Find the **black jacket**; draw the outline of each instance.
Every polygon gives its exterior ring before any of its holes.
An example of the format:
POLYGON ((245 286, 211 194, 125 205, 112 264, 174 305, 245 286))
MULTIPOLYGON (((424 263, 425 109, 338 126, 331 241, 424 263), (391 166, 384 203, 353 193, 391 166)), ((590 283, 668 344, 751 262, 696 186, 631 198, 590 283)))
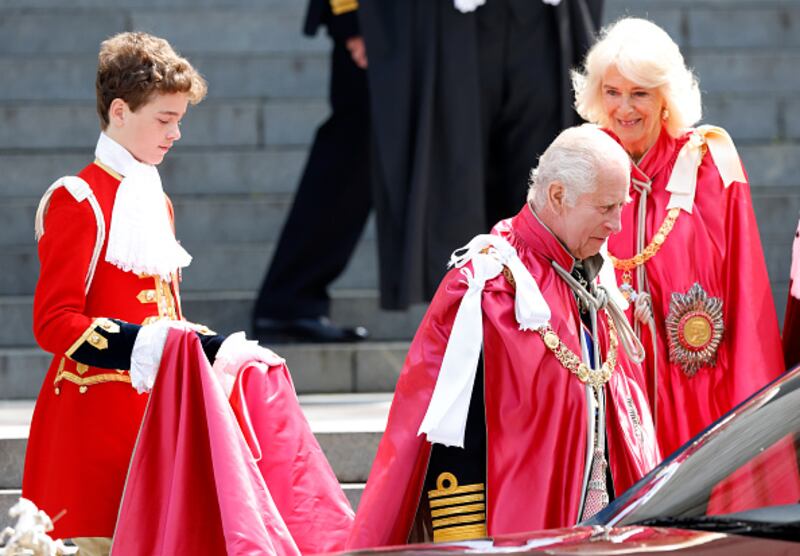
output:
POLYGON ((329 36, 336 41, 345 41, 349 38, 360 34, 358 22, 357 11, 352 11, 338 15, 333 15, 330 4, 330 0, 309 0, 303 31, 306 36, 315 36, 320 26, 326 26, 329 36))

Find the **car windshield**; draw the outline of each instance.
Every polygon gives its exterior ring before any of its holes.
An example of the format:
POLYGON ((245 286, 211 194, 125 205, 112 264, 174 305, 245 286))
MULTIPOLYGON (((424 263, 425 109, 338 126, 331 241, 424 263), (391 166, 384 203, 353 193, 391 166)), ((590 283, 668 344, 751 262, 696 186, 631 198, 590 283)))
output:
POLYGON ((800 529, 800 476, 798 472, 798 443, 800 439, 800 367, 774 382, 703 432, 660 465, 593 520, 591 524, 618 525, 648 524, 703 529, 717 529, 733 526, 735 531, 748 533, 748 528, 775 531, 792 529, 797 536, 800 529))

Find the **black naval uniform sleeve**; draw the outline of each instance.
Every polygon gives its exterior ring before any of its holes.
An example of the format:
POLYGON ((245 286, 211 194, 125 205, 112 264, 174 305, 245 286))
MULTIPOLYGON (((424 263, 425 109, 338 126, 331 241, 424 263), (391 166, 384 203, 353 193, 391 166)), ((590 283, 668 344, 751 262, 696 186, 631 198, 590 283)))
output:
MULTIPOLYGON (((98 318, 86 332, 85 337, 78 347, 68 356, 76 362, 98 368, 124 370, 130 369, 132 352, 139 332, 142 326, 115 319, 98 318)), ((204 333, 197 331, 197 335, 200 340, 202 348, 209 362, 213 363, 217 353, 226 336, 213 333, 204 333)))
POLYGON ((85 339, 69 357, 79 363, 99 368, 125 370, 130 369, 131 355, 141 325, 128 323, 120 320, 99 318, 94 321, 92 325, 84 335, 85 339))
POLYGON ((487 537, 486 522, 486 435, 483 358, 481 356, 470 401, 463 448, 433 444, 425 481, 423 505, 419 514, 424 516, 427 531, 432 532, 433 542, 462 541, 487 537))
POLYGON ((310 0, 307 11, 303 32, 308 36, 314 36, 321 25, 326 25, 329 35, 333 40, 343 42, 350 38, 360 34, 357 12, 358 8, 358 0, 310 0))

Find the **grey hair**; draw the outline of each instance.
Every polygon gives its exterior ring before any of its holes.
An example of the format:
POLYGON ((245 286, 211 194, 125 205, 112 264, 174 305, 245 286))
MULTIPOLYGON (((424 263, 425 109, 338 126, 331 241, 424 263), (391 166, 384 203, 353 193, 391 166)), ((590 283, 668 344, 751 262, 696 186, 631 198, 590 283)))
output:
POLYGON ((626 78, 643 87, 656 88, 664 99, 668 117, 665 123, 668 133, 675 138, 702 118, 701 96, 697 79, 692 70, 688 68, 678 46, 662 28, 645 19, 625 17, 601 30, 599 41, 589 50, 581 72, 573 71, 572 76, 576 112, 586 120, 606 127, 610 124, 603 109, 602 94, 602 79, 607 69, 613 65, 626 78))
POLYGON ((538 167, 531 170, 527 200, 535 210, 539 210, 546 204, 549 186, 554 182, 561 182, 565 188, 565 201, 568 206, 575 206, 579 196, 592 191, 596 188, 599 175, 609 169, 610 165, 615 164, 624 169, 627 176, 630 171, 630 159, 621 146, 607 134, 594 125, 585 124, 580 126, 569 128, 561 132, 540 157, 538 167))

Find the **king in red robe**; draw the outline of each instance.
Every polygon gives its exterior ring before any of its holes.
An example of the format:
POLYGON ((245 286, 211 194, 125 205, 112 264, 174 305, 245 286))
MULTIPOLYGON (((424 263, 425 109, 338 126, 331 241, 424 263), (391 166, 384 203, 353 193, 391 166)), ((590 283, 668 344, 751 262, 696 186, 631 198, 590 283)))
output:
MULTIPOLYGON (((623 492, 657 463, 659 457, 639 366, 626 355, 610 307, 586 311, 582 320, 578 291, 598 293, 601 281, 597 275, 601 256, 578 262, 527 204, 514 218, 497 224, 491 236, 478 236, 442 282, 416 334, 398 382, 385 433, 381 441, 348 544, 349 548, 373 547, 429 538, 431 522, 434 540, 453 540, 573 525, 587 515, 593 489, 612 488, 611 496, 623 492), (479 379, 475 391, 483 390, 483 403, 476 413, 474 391, 469 416, 485 414, 480 436, 485 438, 484 475, 465 485, 457 471, 430 476, 439 442, 432 446, 433 429, 427 426, 449 357, 460 362, 461 351, 479 350, 483 344, 483 381, 479 379), (522 289, 536 289, 548 309, 535 330, 519 321, 525 311, 518 298, 522 289), (483 331, 461 346, 453 338, 472 297, 483 331), (596 373, 579 364, 588 347, 604 365, 596 373), (587 285, 577 285, 568 277, 582 265, 587 285), (487 274, 482 258, 494 256, 502 265, 487 274), (595 346, 585 339, 592 336, 587 314, 594 315, 595 346), (610 468, 597 467, 606 457, 610 468), (428 530, 418 526, 428 518, 428 530), (417 435, 422 426, 428 437, 417 435)), ((444 393, 467 386, 466 400, 473 385, 465 367, 459 368, 468 378, 445 386, 444 393)), ((464 423, 457 422, 454 445, 458 446, 464 423)), ((471 422, 467 422, 465 450, 469 451, 471 422)))

